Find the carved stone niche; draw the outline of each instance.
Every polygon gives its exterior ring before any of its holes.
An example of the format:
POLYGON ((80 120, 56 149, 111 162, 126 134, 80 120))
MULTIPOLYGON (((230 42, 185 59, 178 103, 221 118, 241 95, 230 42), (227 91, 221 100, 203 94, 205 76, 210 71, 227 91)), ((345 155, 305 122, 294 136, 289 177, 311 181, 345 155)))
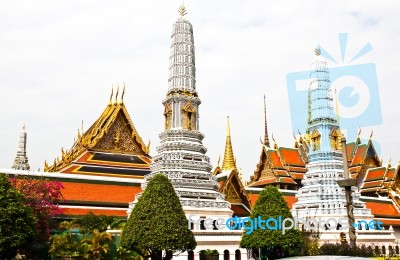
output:
POLYGON ((183 106, 182 111, 182 128, 185 129, 192 130, 196 130, 196 110, 192 103, 190 102, 188 102, 183 106))

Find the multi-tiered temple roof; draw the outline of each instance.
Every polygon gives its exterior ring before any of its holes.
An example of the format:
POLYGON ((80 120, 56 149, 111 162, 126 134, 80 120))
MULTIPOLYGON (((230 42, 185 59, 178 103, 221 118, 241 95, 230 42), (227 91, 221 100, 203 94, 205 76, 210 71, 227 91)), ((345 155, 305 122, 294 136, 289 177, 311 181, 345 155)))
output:
POLYGON ((44 170, 48 172, 54 172, 118 177, 135 178, 143 179, 145 174, 149 173, 149 167, 151 160, 149 153, 149 145, 146 146, 135 128, 123 102, 124 89, 120 100, 118 100, 118 89, 114 101, 111 93, 110 101, 101 115, 91 126, 88 130, 82 133, 78 130, 78 136, 71 149, 67 150, 61 149, 61 158, 57 157, 52 165, 45 164, 44 170))
POLYGON ((61 206, 63 210, 62 217, 73 218, 85 215, 90 212, 121 217, 125 217, 128 204, 141 190, 140 186, 146 174, 150 172, 149 168, 151 160, 149 153, 149 145, 145 145, 135 127, 123 102, 124 90, 118 101, 118 89, 115 95, 111 94, 110 101, 98 119, 83 133, 78 130, 78 136, 71 149, 66 150, 62 149, 61 157, 55 159, 53 165, 48 165, 45 161, 45 170, 49 179, 61 181, 63 185, 62 194, 65 200, 61 206))

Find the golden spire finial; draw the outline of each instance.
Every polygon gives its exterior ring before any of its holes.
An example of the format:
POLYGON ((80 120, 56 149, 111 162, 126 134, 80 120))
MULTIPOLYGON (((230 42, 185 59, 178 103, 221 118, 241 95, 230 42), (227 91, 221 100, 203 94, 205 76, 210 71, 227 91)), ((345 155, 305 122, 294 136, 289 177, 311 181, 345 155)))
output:
POLYGON ((321 54, 321 49, 319 45, 315 48, 315 50, 314 51, 316 56, 320 56, 321 54))
POLYGON ((117 89, 115 99, 115 104, 117 105, 118 104, 118 100, 117 100, 119 92, 119 86, 117 83, 117 89))
POLYGON ((123 100, 125 92, 125 84, 124 82, 123 89, 121 98, 121 102, 119 103, 123 104, 123 100))
POLYGON ((371 139, 373 135, 373 129, 371 129, 371 133, 369 138, 371 141, 371 139))
POLYGON ((266 105, 266 97, 264 94, 264 114, 265 126, 264 141, 264 145, 268 147, 270 147, 270 144, 268 135, 267 122, 266 105))
POLYGON ((112 84, 112 89, 109 101, 109 105, 113 105, 112 104, 113 90, 114 88, 112 84))
POLYGON ((187 13, 186 9, 184 5, 184 3, 181 3, 183 4, 179 7, 178 11, 182 17, 186 15, 187 13))
POLYGON ((225 149, 223 162, 222 165, 222 170, 237 170, 235 160, 233 153, 232 145, 231 140, 230 132, 229 115, 227 118, 227 132, 225 149))

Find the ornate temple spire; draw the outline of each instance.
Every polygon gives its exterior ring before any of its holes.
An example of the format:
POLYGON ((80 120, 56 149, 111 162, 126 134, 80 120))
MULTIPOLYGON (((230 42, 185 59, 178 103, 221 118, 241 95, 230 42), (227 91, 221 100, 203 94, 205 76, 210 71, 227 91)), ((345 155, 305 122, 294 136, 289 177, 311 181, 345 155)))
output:
POLYGON ((235 158, 233 154, 233 150, 231 140, 230 132, 229 115, 227 118, 227 127, 226 142, 224 156, 222 167, 222 170, 235 170, 237 169, 236 166, 235 158))
MULTIPOLYGON (((199 130, 199 106, 201 101, 196 90, 193 28, 189 21, 184 18, 186 11, 182 6, 179 11, 181 15, 174 24, 171 37, 168 88, 164 101, 163 99, 165 124, 164 130, 160 135, 160 144, 157 148, 157 154, 153 156, 150 168, 151 172, 145 176, 145 182, 142 186, 143 191, 146 187, 148 182, 155 174, 164 174, 170 179, 179 198, 186 215, 201 213, 204 216, 224 215, 229 218, 232 214, 231 205, 219 191, 219 185, 215 176, 210 174, 212 169, 209 158, 206 154, 207 150, 202 143, 204 136, 199 130)), ((138 194, 130 205, 129 213, 142 194, 138 194)))
POLYGON ((179 9, 180 17, 173 26, 171 38, 169 76, 169 86, 168 90, 171 91, 183 90, 191 92, 195 92, 196 88, 195 69, 195 52, 194 45, 193 28, 190 22, 183 17, 187 14, 185 7, 182 5, 179 9))
POLYGON ((315 56, 314 61, 311 66, 311 71, 310 76, 311 80, 309 89, 308 102, 308 126, 309 128, 320 122, 329 122, 334 124, 338 124, 332 104, 333 100, 330 88, 330 84, 329 73, 327 63, 321 55, 321 51, 318 46, 315 50, 315 56))
POLYGON ((26 152, 27 133, 24 125, 20 133, 19 148, 16 155, 14 162, 13 166, 12 164, 12 169, 19 170, 30 170, 30 166, 28 162, 28 158, 26 152))
POLYGON ((308 94, 308 122, 307 133, 311 140, 311 151, 308 152, 316 155, 310 155, 310 160, 319 160, 323 158, 328 159, 332 159, 332 153, 325 153, 335 151, 339 153, 334 156, 338 156, 341 152, 340 145, 341 134, 339 126, 338 118, 334 110, 332 92, 331 94, 330 85, 329 72, 327 64, 321 54, 321 50, 318 46, 315 50, 315 57, 311 67, 310 80, 311 78, 308 94))
POLYGON ((268 135, 267 121, 266 106, 266 98, 264 94, 264 115, 265 125, 264 142, 263 142, 265 146, 270 147, 270 143, 268 135))

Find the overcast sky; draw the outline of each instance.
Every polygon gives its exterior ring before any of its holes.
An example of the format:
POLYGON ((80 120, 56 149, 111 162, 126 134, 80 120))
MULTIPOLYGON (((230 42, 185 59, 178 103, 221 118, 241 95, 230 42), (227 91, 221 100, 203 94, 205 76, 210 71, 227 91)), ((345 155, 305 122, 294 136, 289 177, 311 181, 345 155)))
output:
MULTIPOLYGON (((238 167, 242 168, 246 178, 253 174, 261 152, 260 137, 264 133, 263 94, 267 99, 268 129, 280 146, 294 146, 286 78, 288 73, 308 70, 314 57, 314 47, 319 44, 339 63, 329 63, 333 67, 375 63, 379 92, 381 109, 382 123, 362 128, 361 136, 367 140, 373 128, 373 139, 379 143, 385 165, 391 157, 393 166, 400 160, 399 86, 400 1, 272 1, 256 0, 250 1, 228 0, 224 1, 194 0, 184 2, 188 12, 186 18, 193 24, 196 50, 197 89, 202 102, 200 109, 200 131, 205 134, 204 142, 213 166, 224 151, 227 114, 231 119, 231 135, 238 167), (346 59, 342 62, 338 33, 348 33, 346 59), (349 62, 368 42, 373 50, 359 58, 349 62)), ((20 129, 25 123, 28 133, 28 155, 32 170, 43 169, 44 160, 52 162, 61 152, 61 147, 70 148, 83 119, 85 130, 98 118, 108 102, 112 84, 126 84, 125 103, 136 128, 145 142, 152 140, 151 155, 159 142, 158 135, 163 129, 163 109, 162 102, 167 90, 170 36, 173 24, 179 16, 177 10, 182 1, 161 0, 145 1, 77 1, 73 0, 59 1, 49 0, 23 1, 4 1, 0 7, 0 168, 11 168, 17 149, 20 129)), ((355 131, 358 121, 354 117, 355 131)))

